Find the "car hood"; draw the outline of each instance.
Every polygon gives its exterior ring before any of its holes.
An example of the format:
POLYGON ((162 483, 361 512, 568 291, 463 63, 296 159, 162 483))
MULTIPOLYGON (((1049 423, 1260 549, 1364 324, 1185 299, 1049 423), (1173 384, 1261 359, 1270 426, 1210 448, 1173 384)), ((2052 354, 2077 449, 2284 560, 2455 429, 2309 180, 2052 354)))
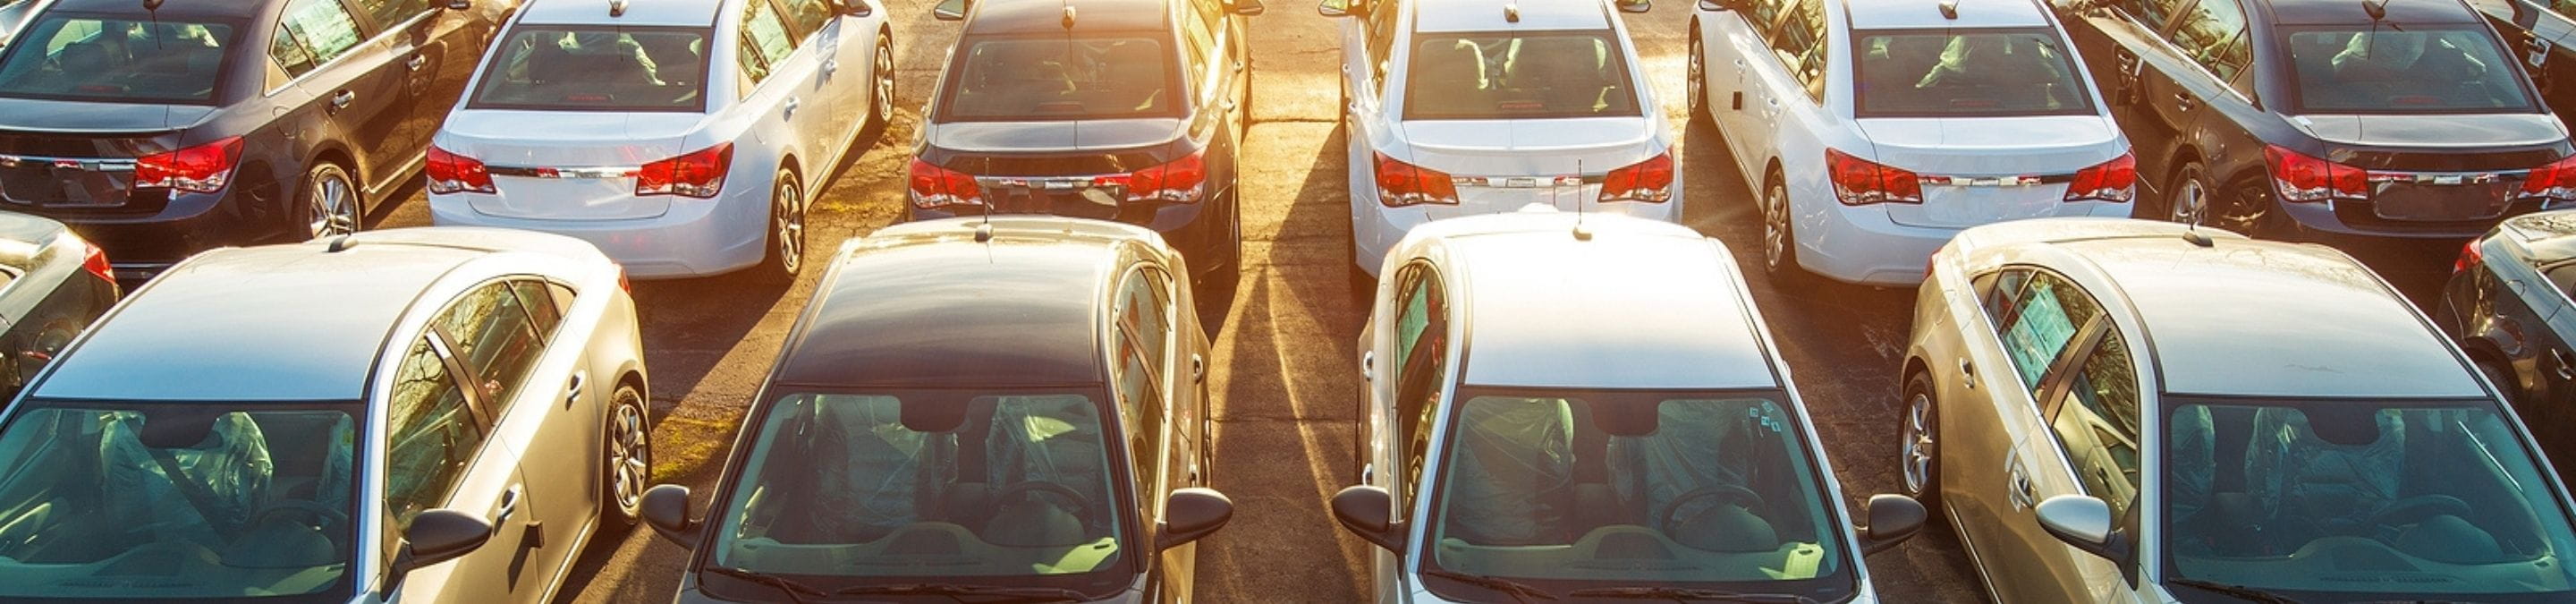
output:
POLYGON ((1054 152, 1133 148, 1168 143, 1184 135, 1186 123, 1178 118, 1131 118, 1040 122, 954 122, 931 125, 924 138, 930 146, 960 152, 1054 152))
POLYGON ((0 130, 36 132, 115 133, 144 133, 186 129, 202 124, 214 115, 216 108, 207 106, 0 98, 0 130))

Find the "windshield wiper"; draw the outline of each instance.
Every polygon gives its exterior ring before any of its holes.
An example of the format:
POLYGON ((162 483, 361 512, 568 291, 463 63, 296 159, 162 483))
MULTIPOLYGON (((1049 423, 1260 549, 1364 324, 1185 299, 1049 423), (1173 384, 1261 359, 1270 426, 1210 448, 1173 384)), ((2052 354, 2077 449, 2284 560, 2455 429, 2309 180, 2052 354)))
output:
POLYGON ((1805 595, 1781 593, 1743 593, 1718 590, 1672 587, 1612 587, 1574 590, 1567 596, 1624 599, 1665 599, 1681 602, 1704 601, 1759 603, 1812 604, 1817 601, 1805 595))
POLYGON ((2244 586, 2187 578, 2175 578, 2166 580, 2166 584, 2183 586, 2233 597, 2251 602, 2266 604, 2298 604, 2297 600, 2271 592, 2244 586))
POLYGON ((718 566, 705 566, 702 571, 771 587, 785 593, 792 604, 804 604, 808 597, 817 597, 827 595, 820 590, 780 576, 742 569, 718 566))
POLYGON ((967 597, 994 598, 988 602, 1078 602, 1090 599, 1086 594, 1070 589, 1034 587, 1016 587, 943 583, 861 585, 837 590, 830 595, 930 595, 945 596, 960 602, 967 602, 967 597))
POLYGON ((1434 569, 1419 571, 1419 575, 1452 580, 1504 593, 1513 597, 1516 602, 1526 604, 1533 598, 1556 600, 1560 598, 1556 595, 1526 584, 1496 577, 1434 569))

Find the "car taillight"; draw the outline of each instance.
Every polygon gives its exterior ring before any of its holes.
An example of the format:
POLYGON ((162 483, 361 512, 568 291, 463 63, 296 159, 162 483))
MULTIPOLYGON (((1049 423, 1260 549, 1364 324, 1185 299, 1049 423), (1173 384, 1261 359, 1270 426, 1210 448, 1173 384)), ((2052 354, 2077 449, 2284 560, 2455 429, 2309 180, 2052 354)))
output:
POLYGON ((1173 161, 1125 174, 1099 176, 1094 178, 1094 186, 1125 185, 1125 199, 1130 202, 1196 203, 1203 195, 1206 171, 1202 152, 1194 152, 1173 161))
POLYGON ((1856 206, 1883 203, 1923 203, 1919 176, 1910 171, 1878 164, 1829 148, 1826 153, 1829 176, 1837 198, 1842 204, 1856 206))
POLYGON ((85 255, 83 267, 88 272, 108 282, 114 282, 113 266, 103 249, 93 243, 83 240, 82 244, 85 249, 85 255))
POLYGON ((243 140, 239 137, 229 137, 214 142, 137 158, 134 177, 134 187, 208 193, 220 191, 225 187, 241 153, 243 140))
POLYGON ((2467 242, 2454 264, 2454 273, 2460 273, 2483 263, 2483 253, 2480 245, 2483 241, 2479 239, 2473 239, 2467 242))
POLYGON ((433 193, 447 194, 468 191, 493 194, 496 190, 486 164, 476 159, 457 154, 436 146, 431 146, 428 150, 425 170, 428 190, 433 193))
POLYGON ((2359 200, 2368 198, 2369 190, 2367 172, 2361 169, 2305 155, 2277 145, 2266 145, 2265 154, 2277 192, 2285 201, 2300 203, 2321 203, 2336 200, 2359 200))
POLYGON ((679 195, 698 198, 710 198, 720 193, 732 159, 732 144, 728 142, 681 156, 645 164, 637 171, 635 195, 679 195))
POLYGON ((2109 161, 2079 170, 2072 179, 2063 199, 2068 202, 2090 200, 2096 200, 2123 203, 2132 201, 2135 195, 2136 171, 2135 159, 2132 154, 2126 153, 2109 161))
POLYGON ((937 209, 945 207, 982 205, 980 187, 973 177, 964 173, 939 167, 916 157, 910 164, 908 177, 911 202, 916 207, 922 209, 937 209))
POLYGON ((2525 181, 2521 193, 2524 197, 2545 198, 2556 201, 2576 201, 2576 156, 2572 156, 2532 170, 2525 181))
POLYGON ((1670 188, 1674 174, 1674 166, 1669 150, 1636 164, 1612 170, 1606 176, 1597 201, 1606 202, 1635 201, 1653 203, 1661 203, 1669 200, 1671 196, 1670 188))
POLYGON ((1426 204, 1447 205, 1459 205, 1458 193, 1451 175, 1397 160, 1379 152, 1375 156, 1376 163, 1375 178, 1381 205, 1392 208, 1426 204))

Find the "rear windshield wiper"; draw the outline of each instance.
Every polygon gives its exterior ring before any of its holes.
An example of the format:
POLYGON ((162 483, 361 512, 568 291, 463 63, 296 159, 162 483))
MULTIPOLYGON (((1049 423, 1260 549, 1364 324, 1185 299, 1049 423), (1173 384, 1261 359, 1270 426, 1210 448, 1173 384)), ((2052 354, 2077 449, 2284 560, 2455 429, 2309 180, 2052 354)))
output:
POLYGON ((2266 604, 2298 604, 2297 600, 2271 592, 2244 586, 2187 578, 2166 579, 2166 584, 2183 586, 2233 597, 2251 602, 2266 604))
POLYGON ((1672 587, 1612 587, 1574 590, 1567 596, 1622 599, 1662 599, 1680 602, 1708 601, 1725 602, 1800 604, 1816 604, 1816 600, 1804 595, 1781 593, 1744 593, 1719 590, 1672 587))
POLYGON ((774 588, 787 595, 791 604, 803 604, 810 597, 818 597, 828 595, 820 590, 781 576, 742 569, 718 566, 706 566, 701 571, 729 577, 774 588))
POLYGON ((1016 587, 943 583, 914 583, 902 584, 861 585, 833 591, 831 595, 926 595, 945 596, 960 602, 969 602, 968 597, 980 598, 972 602, 1078 602, 1092 599, 1085 594, 1071 589, 1035 587, 1016 587))
POLYGON ((1469 584, 1510 595, 1517 602, 1528 604, 1531 598, 1550 600, 1561 599, 1556 595, 1526 584, 1497 577, 1434 569, 1421 571, 1417 574, 1429 577, 1436 577, 1469 584))

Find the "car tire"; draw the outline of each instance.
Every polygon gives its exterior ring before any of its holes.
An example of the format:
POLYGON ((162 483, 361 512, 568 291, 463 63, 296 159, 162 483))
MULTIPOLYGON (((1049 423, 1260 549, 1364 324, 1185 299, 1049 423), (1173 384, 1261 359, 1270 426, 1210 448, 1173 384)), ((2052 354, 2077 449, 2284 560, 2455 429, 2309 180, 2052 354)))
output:
POLYGON ((621 383, 612 394, 604 423, 602 493, 600 504, 601 526, 607 532, 621 532, 635 526, 641 517, 641 496, 652 485, 652 453, 649 412, 641 392, 632 385, 621 383))
POLYGON ((800 272, 804 261, 806 219, 803 201, 804 192, 800 181, 794 172, 782 169, 775 176, 767 222, 765 258, 757 268, 757 277, 767 284, 782 285, 793 283, 800 272))
POLYGON ((1940 492, 1939 419, 1937 402, 1929 375, 1918 371, 1908 377, 1903 392, 1905 408, 1900 433, 1900 484, 1904 494, 1917 500, 1932 518, 1938 518, 1943 510, 1940 492))
POLYGON ((1709 108, 1706 101, 1705 57, 1702 39, 1694 22, 1692 26, 1694 30, 1689 36, 1686 81, 1686 97, 1689 111, 1688 119, 1693 121, 1710 118, 1709 108))
MULTIPOLYGON (((2492 382, 2496 386, 2505 402, 2519 408, 2524 396, 2513 372, 2491 361, 2478 357, 2473 363, 2476 369, 2492 382)), ((2531 410, 2523 410, 2526 416, 2532 415, 2531 410)))
POLYGON ((333 161, 319 161, 307 170, 298 187, 295 201, 297 209, 288 215, 298 217, 293 232, 309 240, 352 234, 363 227, 363 194, 354 177, 346 168, 333 161))
POLYGON ((893 111, 895 80, 894 56, 890 36, 880 33, 876 38, 872 70, 871 111, 867 123, 863 128, 863 137, 874 136, 881 138, 893 119, 893 111))
POLYGON ((1193 284, 1201 317, 1202 334, 1213 340, 1230 321, 1230 311, 1242 279, 1244 266, 1239 197, 1230 192, 1225 204, 1227 211, 1227 250, 1224 264, 1211 269, 1193 284))
POLYGON ((2209 181, 2205 166, 2197 161, 2187 161, 2176 170, 2168 195, 2156 201, 2152 214, 2141 217, 2197 226, 2211 225, 2212 212, 2216 207, 2214 194, 2218 189, 2209 181))
POLYGON ((1785 185, 1777 175, 1765 179, 1764 192, 1760 198, 1763 227, 1763 266, 1766 276, 1773 284, 1782 286, 1803 285, 1808 273, 1800 264, 1797 256, 1795 234, 1788 205, 1789 199, 1785 185))

